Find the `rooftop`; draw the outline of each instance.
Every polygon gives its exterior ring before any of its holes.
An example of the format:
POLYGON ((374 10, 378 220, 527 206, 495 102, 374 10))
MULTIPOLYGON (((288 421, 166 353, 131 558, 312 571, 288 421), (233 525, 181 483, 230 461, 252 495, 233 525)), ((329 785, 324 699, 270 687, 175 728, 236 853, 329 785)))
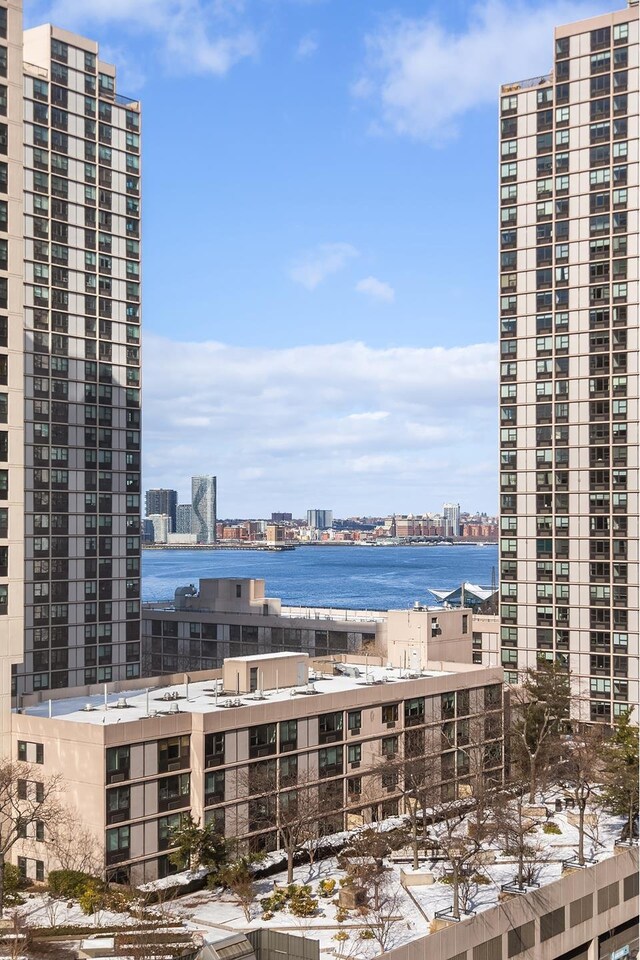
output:
MULTIPOLYGON (((310 670, 308 683, 240 694, 224 690, 219 671, 213 672, 209 678, 196 681, 115 692, 94 693, 48 700, 22 707, 20 711, 23 715, 99 725, 136 721, 181 713, 206 714, 225 711, 231 707, 249 709, 260 704, 289 701, 296 696, 345 693, 367 687, 454 675, 453 669, 411 671, 406 669, 372 666, 366 664, 340 663, 328 659, 322 663, 327 666, 322 672, 310 670), (337 675, 332 674, 334 667, 341 672, 337 675)), ((262 658, 248 657, 233 659, 260 663, 262 658)), ((284 654, 268 654, 267 659, 281 658, 284 654)), ((465 665, 460 665, 460 670, 465 671, 465 665)))

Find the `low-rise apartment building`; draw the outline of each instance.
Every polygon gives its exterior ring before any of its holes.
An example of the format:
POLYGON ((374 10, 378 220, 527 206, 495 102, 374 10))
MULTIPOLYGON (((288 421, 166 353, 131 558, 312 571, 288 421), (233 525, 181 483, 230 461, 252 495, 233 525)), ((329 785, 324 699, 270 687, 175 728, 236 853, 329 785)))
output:
MULTIPOLYGON (((289 801, 304 787, 306 802, 317 804, 319 836, 403 813, 401 759, 430 757, 437 785, 447 792, 470 780, 469 757, 472 745, 482 753, 486 775, 500 779, 503 765, 503 695, 501 671, 465 664, 426 665, 419 671, 389 668, 373 657, 311 660, 304 652, 226 659, 223 668, 166 685, 167 677, 144 681, 147 689, 126 680, 109 688, 94 687, 52 692, 50 702, 35 693, 12 716, 12 756, 32 762, 33 780, 60 775, 65 783, 64 803, 82 810, 82 822, 94 835, 106 876, 138 884, 170 873, 171 834, 188 811, 202 823, 213 821, 223 836, 241 838, 254 850, 273 850, 279 846, 277 805, 289 801)), ((20 841, 12 853, 24 873, 37 879, 56 866, 56 855, 43 829, 20 841)))
POLYGON ((395 666, 420 666, 430 661, 457 661, 471 663, 471 612, 467 609, 419 606, 406 610, 358 610, 312 607, 292 607, 265 595, 265 581, 261 579, 212 578, 199 580, 199 586, 179 587, 173 601, 148 603, 143 608, 142 647, 143 676, 218 668, 227 657, 250 656, 293 650, 321 657, 336 654, 370 652, 384 657, 395 666))

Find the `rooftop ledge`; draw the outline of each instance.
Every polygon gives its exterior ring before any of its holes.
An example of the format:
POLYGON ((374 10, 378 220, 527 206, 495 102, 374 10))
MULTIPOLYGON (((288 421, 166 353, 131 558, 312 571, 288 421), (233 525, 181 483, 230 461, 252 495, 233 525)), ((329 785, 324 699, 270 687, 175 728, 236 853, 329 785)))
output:
POLYGON ((501 93, 517 92, 522 90, 540 86, 544 86, 553 82, 553 73, 551 72, 545 75, 540 75, 524 80, 516 81, 501 85, 501 93))

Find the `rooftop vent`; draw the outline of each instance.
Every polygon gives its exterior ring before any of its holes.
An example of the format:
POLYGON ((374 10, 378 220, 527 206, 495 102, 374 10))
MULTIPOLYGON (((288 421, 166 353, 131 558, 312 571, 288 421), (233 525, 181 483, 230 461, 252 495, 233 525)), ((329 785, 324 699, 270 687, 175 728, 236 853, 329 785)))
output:
POLYGON ((82 708, 84 712, 88 712, 93 711, 96 709, 91 703, 86 703, 84 707, 82 708))

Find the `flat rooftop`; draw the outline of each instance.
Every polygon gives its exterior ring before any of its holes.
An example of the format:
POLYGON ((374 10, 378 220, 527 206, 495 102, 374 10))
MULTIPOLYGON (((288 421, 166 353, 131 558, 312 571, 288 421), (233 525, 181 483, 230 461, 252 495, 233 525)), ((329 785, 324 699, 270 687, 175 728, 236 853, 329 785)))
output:
MULTIPOLYGON (((48 700, 21 708, 20 713, 30 716, 75 722, 101 725, 136 721, 181 713, 206 714, 225 711, 232 707, 250 709, 258 705, 289 701, 293 698, 343 693, 369 687, 378 687, 424 679, 456 675, 458 671, 426 669, 420 671, 347 663, 337 663, 337 667, 350 673, 333 675, 328 672, 334 662, 327 659, 327 673, 310 670, 308 683, 251 693, 239 694, 222 690, 222 679, 214 677, 191 682, 129 690, 48 700)), ((253 660, 259 665, 259 658, 241 658, 253 660)), ((282 654, 270 654, 271 659, 282 654)), ((476 665, 475 670, 485 669, 476 665)))

